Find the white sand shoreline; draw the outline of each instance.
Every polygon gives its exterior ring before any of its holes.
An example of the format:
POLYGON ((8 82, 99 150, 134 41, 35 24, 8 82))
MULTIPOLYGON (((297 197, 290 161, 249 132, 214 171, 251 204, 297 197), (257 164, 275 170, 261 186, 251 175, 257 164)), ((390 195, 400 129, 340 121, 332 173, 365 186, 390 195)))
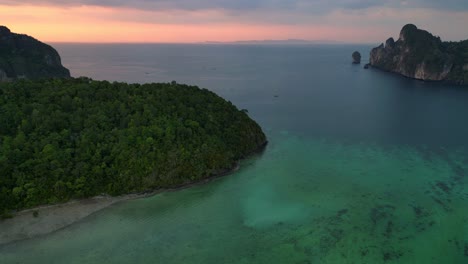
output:
POLYGON ((33 238, 39 236, 48 234, 70 225, 92 214, 116 203, 128 200, 146 197, 156 194, 156 192, 144 194, 132 194, 115 197, 107 196, 97 196, 92 198, 80 200, 73 200, 66 203, 53 205, 47 205, 25 210, 15 213, 13 218, 0 221, 0 246, 22 240, 33 238), (34 217, 32 213, 38 211, 38 216, 34 217))
POLYGON ((14 217, 10 219, 0 220, 0 247, 12 243, 52 233, 68 226, 92 214, 119 202, 142 198, 150 197, 163 192, 168 192, 180 190, 209 182, 213 180, 230 174, 238 170, 240 166, 237 162, 231 170, 204 179, 197 182, 189 183, 178 187, 167 189, 162 189, 141 193, 124 195, 115 197, 103 195, 81 200, 73 200, 65 203, 53 205, 46 205, 20 211, 14 214, 14 217), (34 217, 33 212, 38 211, 38 216, 34 217))

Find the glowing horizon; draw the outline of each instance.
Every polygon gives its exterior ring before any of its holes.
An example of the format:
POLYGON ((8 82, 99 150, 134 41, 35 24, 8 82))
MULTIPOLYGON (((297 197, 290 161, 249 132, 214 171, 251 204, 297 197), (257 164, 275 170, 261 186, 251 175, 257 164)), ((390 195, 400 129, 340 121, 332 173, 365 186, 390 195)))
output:
POLYGON ((273 8, 255 8, 251 10, 234 10, 204 7, 199 9, 195 8, 160 7, 120 6, 105 6, 80 4, 70 5, 33 1, 19 5, 0 0, 0 9, 1 23, 9 28, 12 32, 30 35, 44 42, 105 43, 197 43, 210 41, 225 42, 257 40, 274 40, 297 39, 313 41, 335 41, 347 43, 370 43, 381 42, 390 36, 396 37, 402 26, 407 23, 414 23, 419 27, 439 35, 442 39, 457 41, 468 37, 468 20, 468 10, 442 10, 426 7, 405 9, 392 6, 371 6, 359 9, 348 9, 340 7, 332 8, 323 13, 308 12, 291 8, 288 12, 273 8))

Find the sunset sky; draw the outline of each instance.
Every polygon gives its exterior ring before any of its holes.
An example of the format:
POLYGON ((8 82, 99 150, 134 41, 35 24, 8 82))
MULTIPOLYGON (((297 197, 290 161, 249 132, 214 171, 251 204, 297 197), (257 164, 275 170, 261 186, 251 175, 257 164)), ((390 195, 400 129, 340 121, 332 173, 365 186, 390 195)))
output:
POLYGON ((420 27, 428 30, 446 40, 459 40, 468 38, 468 0, 295 0, 136 0, 132 1, 118 0, 0 0, 0 23, 8 27, 14 32, 27 34, 47 42, 188 42, 278 39, 332 40, 353 43, 368 43, 381 42, 390 36, 397 37, 400 28, 407 23, 413 23, 420 27))

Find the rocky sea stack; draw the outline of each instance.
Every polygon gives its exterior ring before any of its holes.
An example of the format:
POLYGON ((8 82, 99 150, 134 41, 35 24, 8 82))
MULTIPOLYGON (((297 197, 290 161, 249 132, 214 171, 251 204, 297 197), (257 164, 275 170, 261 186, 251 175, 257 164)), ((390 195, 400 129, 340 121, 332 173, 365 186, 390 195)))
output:
POLYGON ((51 78, 55 77, 60 78, 66 78, 70 77, 70 73, 68 69, 62 66, 60 57, 57 51, 52 47, 37 40, 32 37, 26 35, 13 33, 5 26, 0 26, 0 82, 24 78, 28 79, 51 78))
POLYGON ((358 51, 354 51, 356 52, 353 52, 352 56, 353 62, 353 64, 360 64, 361 62, 361 55, 358 51))
POLYGON ((395 42, 393 38, 389 38, 385 43, 373 49, 370 54, 370 65, 379 69, 400 74, 411 78, 429 81, 446 81, 459 84, 468 84, 468 40, 457 42, 442 42, 441 39, 424 30, 418 29, 415 25, 409 24, 403 27, 400 33, 399 39, 395 42))

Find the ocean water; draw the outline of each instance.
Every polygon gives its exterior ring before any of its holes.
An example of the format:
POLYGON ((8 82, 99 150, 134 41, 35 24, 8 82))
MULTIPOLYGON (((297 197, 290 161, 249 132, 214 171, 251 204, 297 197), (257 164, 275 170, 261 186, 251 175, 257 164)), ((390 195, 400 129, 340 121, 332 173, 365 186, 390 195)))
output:
POLYGON ((0 263, 299 263, 468 263, 468 121, 468 89, 441 84, 416 81, 351 64, 351 52, 359 49, 365 62, 371 46, 334 45, 324 46, 152 45, 127 45, 55 44, 72 75, 127 82, 176 82, 194 84, 212 90, 242 108, 248 109, 250 114, 263 128, 271 142, 264 152, 242 162, 239 172, 203 185, 114 205, 64 229, 45 236, 0 247, 0 263))

